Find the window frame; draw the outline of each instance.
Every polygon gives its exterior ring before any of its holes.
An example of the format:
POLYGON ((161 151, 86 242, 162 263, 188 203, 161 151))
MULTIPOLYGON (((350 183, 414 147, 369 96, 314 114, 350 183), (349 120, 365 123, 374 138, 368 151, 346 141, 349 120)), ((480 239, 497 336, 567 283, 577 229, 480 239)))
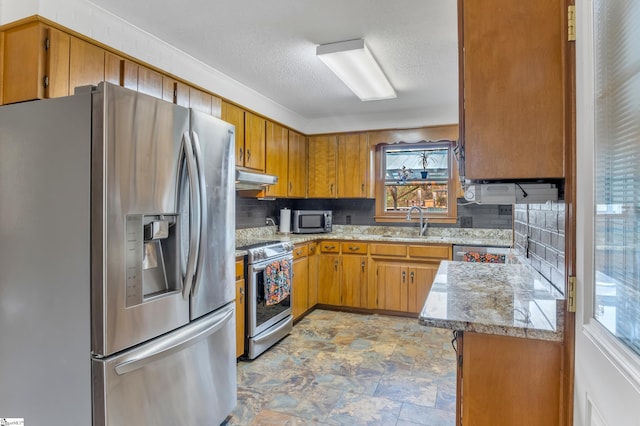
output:
MULTIPOLYGON (((433 223, 457 223, 457 198, 462 196, 462 189, 459 178, 458 167, 453 148, 455 147, 458 134, 458 125, 445 125, 398 131, 391 131, 381 132, 375 135, 370 135, 370 145, 375 148, 375 221, 385 223, 390 222, 406 223, 406 212, 385 212, 385 167, 384 148, 401 144, 409 145, 419 143, 428 143, 449 144, 449 151, 448 207, 447 213, 432 213, 425 211, 425 217, 433 223)), ((411 222, 418 221, 417 216, 413 216, 411 222)))

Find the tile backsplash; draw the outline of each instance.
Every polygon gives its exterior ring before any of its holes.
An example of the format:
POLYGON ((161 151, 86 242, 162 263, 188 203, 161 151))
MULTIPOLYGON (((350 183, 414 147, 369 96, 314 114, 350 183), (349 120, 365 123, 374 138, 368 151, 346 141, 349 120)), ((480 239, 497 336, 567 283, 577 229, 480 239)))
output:
MULTIPOLYGON (((265 226, 265 217, 270 216, 278 220, 280 208, 319 210, 333 210, 333 223, 339 225, 381 225, 374 220, 375 212, 375 200, 369 199, 292 199, 260 200, 236 196, 236 228, 240 229, 265 226)), ((512 206, 484 205, 466 204, 462 198, 458 202, 458 223, 451 225, 429 224, 434 227, 457 227, 495 229, 512 229, 512 206)), ((392 223, 393 226, 403 226, 403 223, 392 223)), ((405 226, 415 226, 408 222, 405 226)))
POLYGON ((559 290, 564 294, 565 284, 565 205, 563 201, 540 204, 523 204, 514 206, 514 247, 520 255, 529 261, 532 267, 539 272, 559 290))

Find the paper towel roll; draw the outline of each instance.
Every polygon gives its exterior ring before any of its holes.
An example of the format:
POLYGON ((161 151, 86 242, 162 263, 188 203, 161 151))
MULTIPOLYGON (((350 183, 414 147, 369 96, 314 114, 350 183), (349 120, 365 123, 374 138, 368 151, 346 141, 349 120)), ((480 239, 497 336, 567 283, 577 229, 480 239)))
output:
POLYGON ((284 208, 280 210, 280 222, 279 229, 281 233, 288 233, 290 232, 291 220, 291 210, 287 208, 284 208))

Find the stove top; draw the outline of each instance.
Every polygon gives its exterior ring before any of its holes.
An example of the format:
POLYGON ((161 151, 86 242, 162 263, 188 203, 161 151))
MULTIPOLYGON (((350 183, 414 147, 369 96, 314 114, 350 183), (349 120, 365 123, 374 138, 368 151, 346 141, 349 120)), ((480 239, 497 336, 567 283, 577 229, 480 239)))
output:
POLYGON ((293 245, 290 241, 268 240, 237 247, 238 250, 244 250, 248 251, 247 260, 248 264, 252 264, 261 261, 268 261, 274 258, 292 253, 293 249, 293 245))

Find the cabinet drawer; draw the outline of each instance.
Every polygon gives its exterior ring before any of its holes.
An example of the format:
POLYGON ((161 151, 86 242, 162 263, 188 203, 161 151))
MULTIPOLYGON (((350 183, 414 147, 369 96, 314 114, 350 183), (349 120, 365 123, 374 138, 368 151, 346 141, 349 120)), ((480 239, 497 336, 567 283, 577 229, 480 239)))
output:
POLYGON ((244 278, 244 260, 242 259, 240 260, 236 260, 235 265, 235 277, 236 281, 240 280, 244 278))
POLYGON ((342 254, 367 254, 367 243, 347 242, 341 243, 342 254))
POLYGON ((309 245, 306 244, 302 245, 298 245, 294 246, 293 253, 293 258, 296 259, 304 257, 307 257, 308 253, 308 246, 309 245))
POLYGON ((426 258, 447 259, 451 259, 451 246, 426 246, 410 245, 409 248, 409 256, 413 258, 413 257, 426 258))
POLYGON ((337 242, 326 241, 328 242, 321 242, 320 245, 320 251, 323 253, 339 253, 340 249, 340 244, 337 242))
POLYGON ((406 257, 407 251, 407 245, 389 244, 370 244, 370 251, 372 255, 395 256, 406 257))

